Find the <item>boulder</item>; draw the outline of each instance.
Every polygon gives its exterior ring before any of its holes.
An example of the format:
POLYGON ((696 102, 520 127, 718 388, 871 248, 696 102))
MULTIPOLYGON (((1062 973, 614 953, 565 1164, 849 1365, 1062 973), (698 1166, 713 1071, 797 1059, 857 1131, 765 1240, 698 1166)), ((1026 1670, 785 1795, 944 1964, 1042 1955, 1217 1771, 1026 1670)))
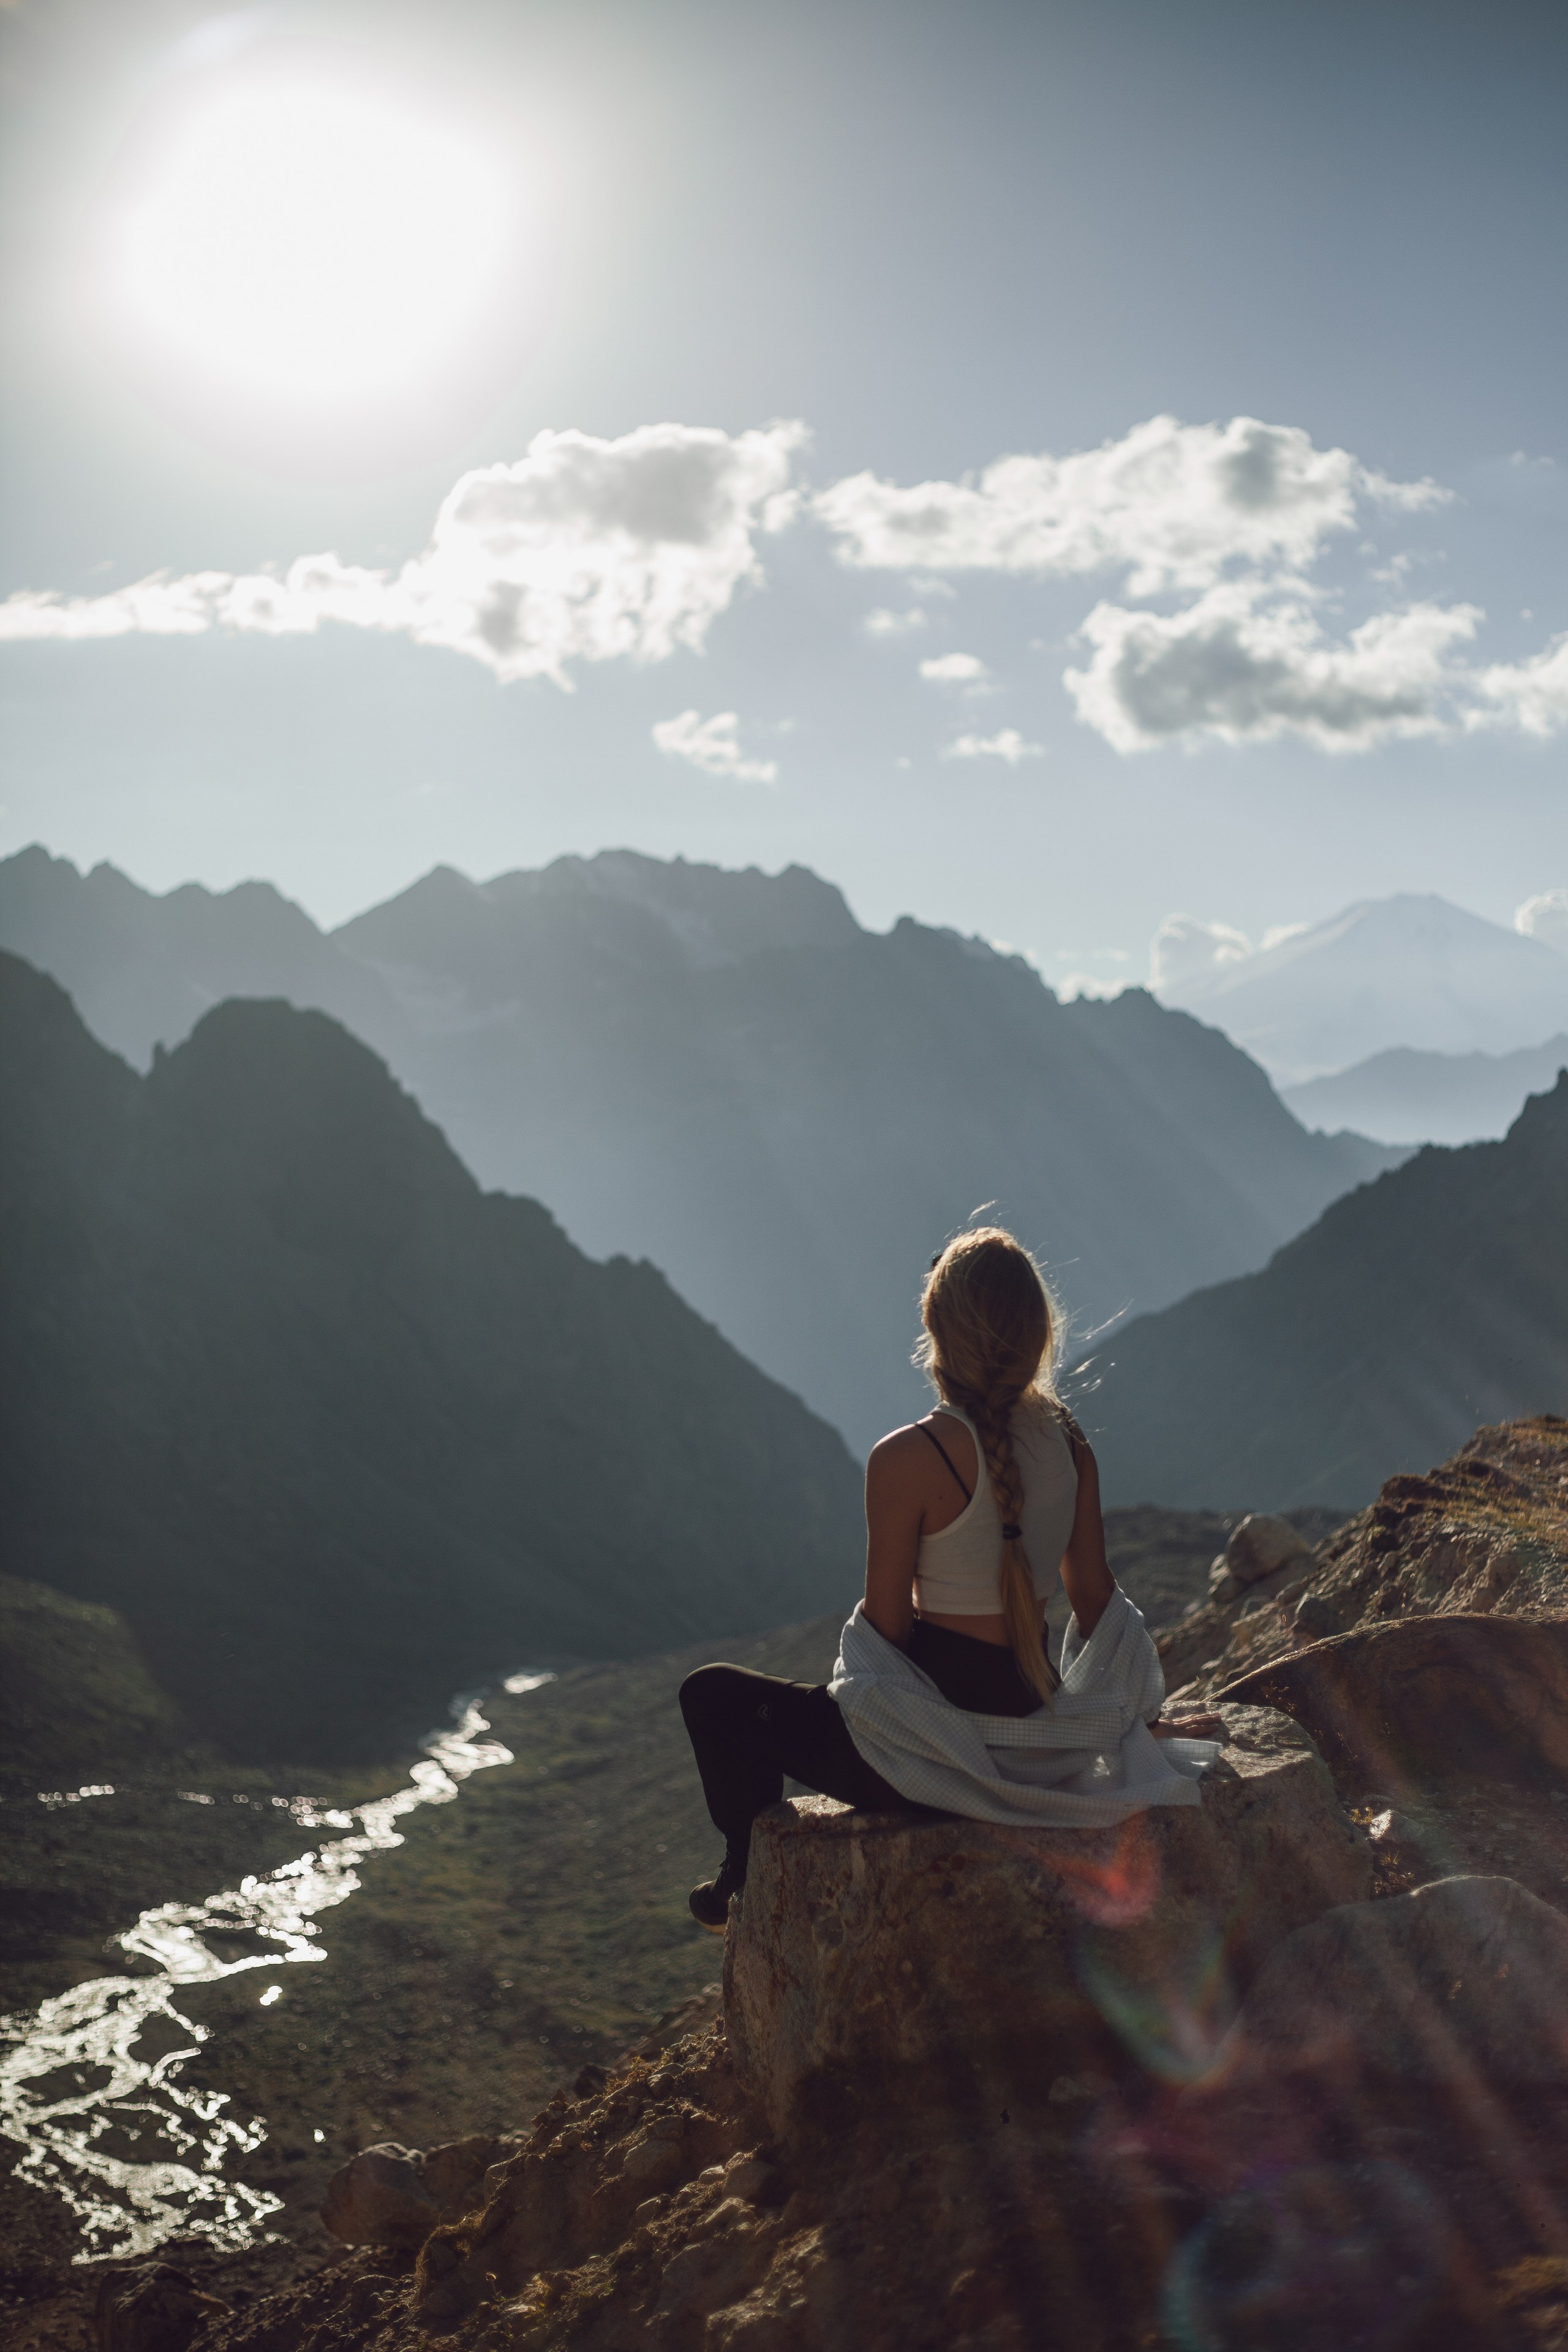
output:
POLYGON ((794 2139, 833 2132, 869 2105, 897 2116, 900 2135, 1047 2107, 1058 2084, 1105 2080, 1135 2068, 1179 2081, 1206 2068, 1245 1989, 1277 1942, 1328 1908, 1371 1894, 1371 1850, 1340 1804, 1325 1765, 1300 1727, 1260 1707, 1226 1712, 1227 1745, 1195 1808, 1156 1808, 1110 1832, 1017 1829, 944 1817, 862 1814, 818 1797, 786 1801, 756 1822, 745 1896, 726 1938, 724 2016, 740 2084, 771 2130, 794 2139))
POLYGON ((1271 1577, 1289 1567, 1304 1567, 1312 1558, 1311 1547, 1288 1520, 1273 1515, 1253 1513, 1243 1517, 1228 1539, 1224 1556, 1225 1566, 1237 1585, 1246 1588, 1271 1577))
POLYGON ((1274 2103, 1289 2078, 1308 2076, 1345 2107, 1356 2092, 1406 2086, 1448 2090, 1568 2092, 1568 1919, 1509 1877, 1452 1877, 1395 1897, 1332 1909, 1284 1940, 1264 1963, 1224 2044, 1205 2091, 1256 2092, 1274 2103))
POLYGON ((1500 1615, 1436 1614, 1367 1624, 1269 1662, 1225 1686, 1222 1699, 1282 1709, 1303 1724, 1335 1772, 1349 1787, 1385 1790, 1396 1798, 1427 1788, 1488 1780, 1546 1788, 1568 1779, 1568 1618, 1532 1619, 1500 1615))
POLYGON ((424 2183, 424 2152, 384 2142, 361 2151, 330 2179, 321 2210, 322 2224, 331 2235, 349 2245, 395 2245, 419 2242, 435 2226, 438 2218, 437 2204, 424 2183))
POLYGON ((483 2202, 487 2173, 517 2153, 521 2140, 479 2134, 424 2152, 391 2143, 379 2144, 359 2153, 330 2179, 321 2216, 329 2232, 347 2244, 405 2247, 420 2243, 439 2222, 459 2217, 483 2202))
POLYGON ((99 2352, 183 2352, 199 2330, 229 2309, 223 2301, 202 2291, 187 2274, 166 2263, 153 2262, 112 2268, 102 2275, 94 2307, 94 2325, 99 2352))

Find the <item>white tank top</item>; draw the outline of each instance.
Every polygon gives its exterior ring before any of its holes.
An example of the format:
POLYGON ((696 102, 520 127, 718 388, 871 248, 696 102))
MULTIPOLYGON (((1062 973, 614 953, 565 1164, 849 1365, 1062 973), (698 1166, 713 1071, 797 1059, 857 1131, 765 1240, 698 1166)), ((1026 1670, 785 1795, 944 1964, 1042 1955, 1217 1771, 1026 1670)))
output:
MULTIPOLYGON (((977 1469, 974 1491, 965 1509, 947 1528, 921 1538, 917 1556, 913 1595, 918 1610, 942 1615, 994 1616, 1000 1613, 1001 1517, 973 1422, 954 1407, 943 1404, 937 1412, 963 1424, 974 1438, 977 1469)), ((1041 1402, 1022 1399, 1010 1416, 1015 1454, 1022 1477, 1023 1503, 1018 1524, 1040 1601, 1047 1601, 1060 1585, 1059 1564, 1071 1533, 1076 1510, 1078 1477, 1070 1445, 1058 1417, 1041 1402)))

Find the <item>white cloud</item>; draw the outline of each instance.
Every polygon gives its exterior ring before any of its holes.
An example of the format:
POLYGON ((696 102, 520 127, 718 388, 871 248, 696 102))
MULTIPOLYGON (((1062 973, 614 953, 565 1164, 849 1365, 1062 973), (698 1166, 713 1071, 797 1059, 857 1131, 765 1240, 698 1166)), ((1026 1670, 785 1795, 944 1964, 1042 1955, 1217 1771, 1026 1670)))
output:
POLYGON ((1450 659, 1455 646, 1471 637, 1481 616, 1476 606, 1420 604, 1371 618, 1338 642, 1325 636, 1306 596, 1248 582, 1218 585, 1175 614, 1160 615, 1101 603, 1089 613, 1080 630, 1094 650, 1087 667, 1064 673, 1080 719, 1124 752, 1213 737, 1236 744, 1296 733, 1330 751, 1360 751, 1387 738, 1449 732, 1470 675, 1450 659))
POLYGON ((925 659, 919 664, 919 672, 922 679, 934 683, 964 687, 972 689, 984 684, 990 677, 989 668, 981 658, 972 654, 955 651, 948 654, 925 659))
POLYGON ((1531 897, 1518 908, 1513 919, 1516 930, 1568 954, 1568 889, 1556 888, 1531 897))
POLYGON ((1544 738, 1561 731, 1568 723, 1568 634, 1555 639, 1543 652, 1516 664, 1494 665, 1482 670, 1476 680, 1477 691, 1489 708, 1468 713, 1467 724, 1472 728, 1508 723, 1529 734, 1544 738))
POLYGON ((667 755, 682 759, 706 772, 739 782, 770 783, 777 779, 777 762, 745 757, 738 742, 738 714, 732 711, 718 713, 704 720, 694 708, 667 720, 654 723, 651 732, 657 747, 667 755))
POLYGON ((944 747, 941 756, 946 759, 963 759, 997 758, 1014 766, 1024 760, 1045 756, 1045 746, 1026 740, 1016 729, 1004 729, 990 737, 967 732, 944 747))
POLYGON ((1222 923, 1199 919, 1180 913, 1166 916, 1154 935, 1150 950, 1150 984, 1156 992, 1188 982, 1250 956, 1254 949, 1246 934, 1222 923))
POLYGON ((1135 595, 1212 585, 1228 564, 1300 567, 1314 559, 1327 536, 1351 530, 1366 502, 1408 511, 1434 506, 1451 495, 1431 481, 1395 484, 1340 448, 1318 450, 1303 429, 1240 416, 1222 425, 1186 425, 1165 415, 1134 426, 1122 439, 1059 458, 1046 454, 1000 457, 975 478, 900 487, 866 472, 839 481, 812 500, 812 511, 839 539, 841 560, 857 567, 1077 576, 1109 568, 1126 570, 1135 595))
POLYGON ((928 616, 921 606, 901 609, 876 607, 865 615, 863 625, 868 635, 882 638, 894 638, 917 632, 928 625, 928 616))
POLYGON ((300 558, 280 573, 156 575, 104 596, 76 598, 23 591, 0 605, 0 638, 92 639, 132 633, 195 635, 216 627, 275 635, 312 633, 326 620, 405 635, 476 658, 504 682, 542 676, 568 688, 568 665, 622 657, 647 663, 703 646, 709 628, 742 583, 759 578, 755 536, 787 524, 796 509, 789 473, 805 428, 789 423, 731 436, 717 429, 662 424, 608 441, 575 431, 539 433, 522 459, 477 469, 460 478, 438 511, 429 546, 395 573, 345 565, 333 554, 300 558))

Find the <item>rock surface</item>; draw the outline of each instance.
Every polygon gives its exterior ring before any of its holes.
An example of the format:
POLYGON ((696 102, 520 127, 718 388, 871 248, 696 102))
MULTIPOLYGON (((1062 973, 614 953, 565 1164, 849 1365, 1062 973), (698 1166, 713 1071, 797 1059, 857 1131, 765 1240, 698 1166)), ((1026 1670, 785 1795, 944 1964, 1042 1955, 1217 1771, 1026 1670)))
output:
POLYGON ((328 2232, 348 2245, 394 2244, 412 2239, 420 2242, 439 2219, 436 2205, 425 2187, 423 2152, 385 2142, 358 2152, 329 2182, 321 2215, 328 2232))
POLYGON ((1254 1513, 1246 1516, 1230 1537, 1225 1551, 1226 1567, 1237 1584, 1245 1589, 1277 1575, 1284 1569, 1305 1564, 1311 1558, 1311 1548, 1288 1518, 1272 1515, 1254 1513))
POLYGON ((1548 1414, 1481 1429, 1453 1459, 1426 1474, 1388 1479, 1375 1502, 1318 1546, 1311 1559, 1289 1565, 1244 1591, 1237 1580, 1200 1603, 1157 1640, 1170 1688, 1195 1699, 1209 1696, 1258 1665, 1371 1621, 1450 1613, 1540 1618, 1568 1615, 1568 1419, 1548 1414))
POLYGON ((1495 2095, 1510 2086, 1568 2093, 1568 1919, 1509 1878, 1455 1877, 1395 1898, 1333 1909, 1283 1941, 1269 1957, 1247 1994, 1202 2094, 1246 2086, 1274 2100, 1285 2095, 1291 2077, 1306 2075, 1344 2098, 1382 2082, 1448 2088, 1470 2083, 1495 2095))
POLYGON ((476 2135, 426 2152, 386 2142, 362 2150, 331 2178, 321 2210, 322 2223, 331 2234, 348 2245, 418 2246, 440 2221, 466 2211, 476 2200, 488 2170, 518 2151, 518 2139, 476 2135))
POLYGON ((1371 1854, 1337 1801, 1327 1769, 1299 1729, 1256 1707, 1226 1719, 1236 1733, 1194 1808, 1155 1808, 1110 1832, 1025 1830, 946 1818, 859 1814, 823 1798, 795 1799, 756 1823, 745 1898, 726 1946, 725 2009, 739 2078, 770 2130, 793 2137, 841 2129, 845 2116, 870 2104, 899 2113, 900 2132, 920 2132, 925 2121, 1037 2108, 1064 2076, 1114 2077, 1129 2055, 1180 2074, 1203 2063, 1235 1998, 1275 1943, 1325 1908, 1371 1894, 1371 1854))
POLYGON ((165 2262, 111 2267, 102 2275, 94 2307, 94 2326, 99 2352, 184 2352, 199 2331, 226 2308, 219 2300, 201 2291, 186 2273, 165 2262))
POLYGON ((1483 1779, 1551 1789, 1568 1780, 1568 1617, 1544 1621, 1505 1616, 1444 1614, 1380 1621, 1276 1659, 1225 1687, 1222 1698, 1283 1709, 1304 1726, 1343 1783, 1402 1794, 1483 1779))

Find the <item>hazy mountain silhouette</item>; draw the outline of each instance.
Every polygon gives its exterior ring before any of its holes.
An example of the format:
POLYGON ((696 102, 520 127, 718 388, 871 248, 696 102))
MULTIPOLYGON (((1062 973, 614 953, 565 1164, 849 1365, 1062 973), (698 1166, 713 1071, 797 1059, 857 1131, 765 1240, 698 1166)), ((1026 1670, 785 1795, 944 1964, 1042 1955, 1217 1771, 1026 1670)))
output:
POLYGON ((1359 1138, 1306 1134, 1258 1069, 1221 1034, 1133 990, 1113 1002, 1060 1003, 1023 960, 905 919, 885 936, 862 930, 837 889, 798 866, 773 877, 611 852, 476 885, 446 868, 324 939, 299 910, 259 885, 218 898, 191 888, 157 900, 101 867, 87 877, 35 850, 0 867, 0 929, 82 993, 85 1017, 130 1052, 151 1044, 151 1010, 239 987, 329 1005, 371 1037, 483 1182, 546 1200, 588 1251, 647 1255, 742 1349, 863 1444, 910 1411, 923 1392, 909 1365, 919 1279, 934 1248, 986 1202, 1047 1258, 1081 1328, 1248 1268, 1394 1155, 1359 1138))
POLYGON ((1320 1500, 1364 1505, 1392 1473, 1425 1470, 1465 1443, 1478 1424, 1568 1409, 1568 1075, 1528 1104, 1504 1140, 1454 1150, 1432 1148, 1331 1207, 1259 1273, 1215 1286, 1130 1326, 1101 1351, 1099 1385, 1081 1403, 1113 1500, 1157 1496, 1163 1503, 1276 1508, 1320 1500))
POLYGON ((837 1435, 735 1352, 647 1264, 587 1261, 536 1202, 485 1193, 374 1055, 326 1017, 268 1002, 226 1003, 142 1079, 90 1038, 60 988, 17 959, 0 955, 0 1073, 8 1111, 0 1150, 0 1510, 6 1571, 122 1611, 153 1673, 197 1731, 249 1758, 363 1754, 425 1727, 464 1681, 556 1654, 611 1655, 774 1624, 852 1601, 860 1576, 858 1476, 837 1435))
POLYGON ((1347 1126, 1388 1142, 1458 1144, 1502 1137, 1529 1096, 1552 1086, 1560 1070, 1568 1065, 1568 1033, 1510 1054, 1439 1054, 1402 1047, 1388 1050, 1340 1073, 1282 1090, 1282 1097, 1304 1124, 1332 1130, 1347 1126))
POLYGON ((161 896, 145 891, 106 862, 82 876, 71 863, 34 846, 0 862, 0 948, 26 960, 61 982, 93 1034, 144 1071, 157 1042, 170 1047, 184 1039, 204 1013, 229 997, 266 996, 331 1013, 383 1053, 401 1038, 405 1020, 376 976, 335 946, 304 911, 267 882, 247 882, 221 894, 190 883, 161 896))
POLYGON ((1568 956, 1537 940, 1475 915, 1433 894, 1403 894, 1357 904, 1257 951, 1184 962, 1158 985, 1161 1000, 1217 1024, 1285 1086, 1294 1087, 1399 1046, 1451 1054, 1512 1052, 1568 1028, 1568 956))

